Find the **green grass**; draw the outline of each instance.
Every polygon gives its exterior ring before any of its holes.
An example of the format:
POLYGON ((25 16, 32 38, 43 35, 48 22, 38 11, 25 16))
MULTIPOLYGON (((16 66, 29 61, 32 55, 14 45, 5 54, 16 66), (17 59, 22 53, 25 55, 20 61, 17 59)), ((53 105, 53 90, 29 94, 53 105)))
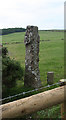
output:
POLYGON ((52 108, 40 111, 37 112, 37 114, 38 118, 61 118, 60 115, 60 105, 56 105, 58 106, 53 106, 52 108), (56 116, 57 116, 58 117, 56 117, 56 116))
MULTIPOLYGON (((54 83, 59 81, 60 79, 64 78, 64 40, 61 39, 64 39, 64 32, 55 32, 43 31, 39 31, 40 36, 40 46, 39 59, 40 59, 39 63, 40 75, 41 81, 43 86, 47 85, 47 72, 52 71, 54 72, 54 83), (42 42, 41 40, 51 40, 49 41, 44 41, 42 42)), ((7 45, 3 45, 8 48, 9 54, 10 57, 15 59, 15 60, 19 61, 22 67, 25 68, 25 45, 23 44, 5 44, 7 45)), ((20 33, 16 33, 5 35, 2 36, 2 42, 5 43, 22 42, 24 41, 24 37, 25 33, 21 32, 20 33)), ((50 117, 59 117, 60 115, 60 107, 58 106, 56 107, 51 108, 53 109, 48 109, 44 111, 37 112, 37 113, 40 118, 43 117, 49 118, 50 117), (54 113, 55 115, 55 116, 53 115, 54 113)), ((25 88, 23 87, 24 83, 25 82, 17 81, 17 85, 12 90, 11 88, 10 95, 22 92, 22 91, 26 91, 32 88, 25 88)))
POLYGON ((6 43, 19 42, 23 42, 25 33, 23 32, 19 32, 15 33, 6 35, 3 35, 2 40, 3 38, 2 43, 6 43))
MULTIPOLYGON (((64 38, 64 33, 62 32, 55 32, 43 31, 39 31, 40 37, 40 45, 39 60, 40 58, 39 64, 40 74, 41 80, 43 85, 46 85, 47 76, 47 72, 50 71, 54 71, 54 82, 58 82, 60 79, 64 78, 64 40, 60 40, 64 38), (49 40, 51 41, 46 41, 42 42, 41 40, 49 40)), ((6 46, 8 48, 10 57, 16 59, 14 60, 18 60, 21 64, 24 69, 25 67, 25 45, 23 44, 10 44, 8 45, 3 45, 6 46)), ((19 33, 15 33, 7 35, 3 35, 2 39, 3 38, 2 42, 4 43, 7 42, 9 43, 18 41, 16 42, 19 42, 24 41, 24 37, 25 33, 21 32, 19 33)))

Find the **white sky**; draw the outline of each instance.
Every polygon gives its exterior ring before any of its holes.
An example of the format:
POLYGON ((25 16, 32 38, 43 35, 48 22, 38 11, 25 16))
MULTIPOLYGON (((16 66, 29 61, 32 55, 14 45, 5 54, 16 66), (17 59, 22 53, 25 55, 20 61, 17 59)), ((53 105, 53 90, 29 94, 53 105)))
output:
POLYGON ((33 25, 38 26, 39 29, 64 29, 64 4, 65 0, 0 0, 0 28, 19 27, 27 28, 25 27, 28 25, 33 25))

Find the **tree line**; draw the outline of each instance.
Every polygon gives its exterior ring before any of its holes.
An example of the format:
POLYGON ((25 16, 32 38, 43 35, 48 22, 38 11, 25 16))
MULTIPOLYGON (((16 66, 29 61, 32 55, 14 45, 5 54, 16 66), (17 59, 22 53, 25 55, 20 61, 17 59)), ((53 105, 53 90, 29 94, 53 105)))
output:
POLYGON ((1 33, 0 31, 0 35, 6 35, 11 33, 20 32, 25 32, 27 30, 24 28, 8 28, 6 29, 0 29, 1 33))

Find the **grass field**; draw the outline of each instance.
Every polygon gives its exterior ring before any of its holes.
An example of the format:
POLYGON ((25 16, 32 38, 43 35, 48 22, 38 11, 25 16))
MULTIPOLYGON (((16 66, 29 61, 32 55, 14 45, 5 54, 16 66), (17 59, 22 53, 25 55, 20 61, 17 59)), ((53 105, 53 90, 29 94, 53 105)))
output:
MULTIPOLYGON (((39 31, 40 39, 40 46, 39 59, 40 59, 39 63, 40 75, 42 84, 44 87, 47 83, 47 72, 52 71, 54 72, 54 83, 59 81, 60 79, 64 78, 64 39, 63 41, 64 37, 64 32, 58 32, 54 31, 56 32, 46 31, 39 31)), ((24 37, 25 33, 23 32, 19 32, 21 33, 16 33, 5 35, 2 36, 2 43, 4 44, 4 46, 8 48, 9 54, 10 57, 15 59, 15 60, 19 61, 22 67, 25 68, 25 47, 24 43, 20 44, 16 44, 16 42, 24 42, 24 37), (3 43, 8 43, 6 44, 3 43), (15 44, 10 44, 13 43, 15 44)), ((56 106, 58 107, 53 107, 53 109, 45 110, 47 111, 42 111, 37 113, 40 118, 42 117, 42 113, 44 117, 50 117, 52 115, 53 118, 56 111, 56 116, 57 118, 60 110, 60 107, 56 106)), ((17 88, 17 92, 18 91, 20 92, 22 88, 23 84, 23 82, 19 82, 19 80, 17 86, 15 89, 17 88), (20 90, 20 91, 18 90, 19 88, 20 90)), ((14 88, 11 92, 13 91, 15 95, 14 88)))
MULTIPOLYGON (((43 31, 39 31, 40 37, 40 45, 39 60, 40 58, 39 65, 40 73, 42 84, 44 85, 46 84, 47 74, 48 71, 53 71, 54 73, 54 82, 58 82, 60 79, 64 78, 64 40, 61 39, 64 39, 64 33, 62 32, 55 32, 43 31), (41 40, 45 40, 46 41, 41 41, 41 40), (50 41, 47 41, 48 40, 50 41)), ((7 44, 3 46, 6 46, 8 48, 10 57, 15 59, 19 61, 24 69, 25 67, 25 46, 23 43, 21 44, 7 44)), ((17 33, 5 35, 3 35, 2 40, 3 43, 8 43, 19 42, 24 42, 24 37, 25 33, 21 32, 22 33, 17 33)))

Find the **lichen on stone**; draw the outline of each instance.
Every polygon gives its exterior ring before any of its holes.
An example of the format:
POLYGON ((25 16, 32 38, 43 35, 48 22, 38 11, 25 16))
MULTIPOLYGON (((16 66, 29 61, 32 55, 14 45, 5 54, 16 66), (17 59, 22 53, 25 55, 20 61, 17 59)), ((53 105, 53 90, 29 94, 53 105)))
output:
POLYGON ((42 86, 41 85, 40 77, 39 68, 39 46, 40 38, 38 32, 38 27, 36 26, 27 26, 27 28, 25 36, 24 42, 26 49, 25 65, 25 73, 24 82, 25 86, 38 87, 42 86))

